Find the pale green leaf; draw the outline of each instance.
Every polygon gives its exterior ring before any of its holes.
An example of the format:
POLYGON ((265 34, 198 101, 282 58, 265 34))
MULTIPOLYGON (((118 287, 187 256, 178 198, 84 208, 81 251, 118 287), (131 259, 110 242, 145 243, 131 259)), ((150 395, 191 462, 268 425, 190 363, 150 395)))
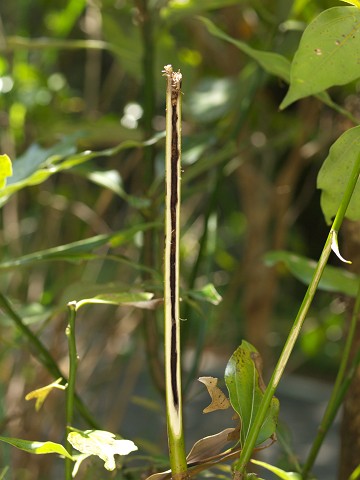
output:
POLYGON ((6 477, 5 476, 9 469, 9 467, 4 467, 0 473, 0 480, 5 480, 6 477))
POLYGON ((122 179, 119 172, 116 170, 108 170, 106 171, 94 170, 92 166, 81 166, 71 168, 73 173, 79 175, 98 185, 110 190, 127 202, 133 207, 140 209, 149 207, 150 203, 150 199, 138 197, 128 194, 124 189, 122 179))
POLYGON ((60 444, 48 441, 47 442, 31 441, 8 437, 2 437, 1 435, 0 440, 13 446, 21 450, 34 454, 44 454, 55 453, 66 457, 72 459, 71 455, 67 452, 65 448, 60 444))
POLYGON ((74 448, 84 454, 91 455, 96 455, 104 461, 104 467, 110 471, 115 470, 116 467, 114 455, 127 455, 132 452, 137 450, 136 444, 129 440, 125 440, 118 436, 110 432, 99 430, 87 430, 82 432, 77 430, 78 431, 73 431, 68 434, 68 440, 74 448))
POLYGON ((283 480, 301 480, 302 476, 298 473, 292 472, 287 472, 279 468, 262 461, 252 459, 251 462, 255 464, 263 467, 272 472, 276 475, 283 480))
MULTIPOLYGON (((241 420, 240 445, 243 446, 259 409, 264 393, 264 387, 260 369, 260 356, 254 347, 246 341, 242 341, 240 346, 231 357, 227 365, 225 372, 225 380, 229 393, 230 401, 233 408, 238 414, 241 420)), ((275 433, 279 408, 279 402, 277 398, 273 397, 262 425, 255 445, 261 444, 275 433)))
MULTIPOLYGON (((267 253, 264 257, 266 265, 271 266, 278 264, 284 264, 291 274, 306 285, 309 285, 313 276, 316 266, 316 261, 285 251, 273 251, 267 253)), ((351 297, 355 297, 357 294, 359 280, 358 276, 344 269, 327 265, 320 280, 319 289, 326 291, 342 293, 351 297)))
MULTIPOLYGON (((331 224, 332 219, 336 214, 341 202, 355 162, 360 152, 360 126, 346 130, 331 147, 329 153, 320 170, 317 179, 317 188, 321 189, 321 207, 327 223, 331 224)), ((345 215, 349 219, 355 221, 360 219, 360 185, 358 181, 345 215)))
POLYGON ((26 400, 36 399, 35 408, 36 411, 39 411, 44 402, 49 394, 54 388, 56 389, 65 390, 66 388, 65 386, 60 383, 64 379, 60 378, 48 385, 32 391, 28 393, 25 397, 25 401, 26 400))
POLYGON ((110 293, 105 293, 95 296, 91 298, 83 299, 75 303, 77 311, 81 307, 85 305, 92 304, 107 304, 116 305, 131 306, 144 309, 154 309, 158 304, 164 301, 161 299, 153 299, 154 294, 147 292, 139 292, 135 293, 129 292, 114 292, 110 293))
POLYGON ((210 284, 205 285, 202 289, 198 290, 189 291, 188 294, 191 297, 197 300, 202 301, 208 302, 214 305, 218 305, 222 301, 222 297, 221 296, 216 289, 214 285, 210 283, 210 284))
POLYGON ((231 37, 221 30, 207 18, 199 17, 199 18, 206 26, 209 32, 213 35, 232 44, 255 61, 266 71, 271 74, 279 77, 289 83, 290 73, 290 63, 286 58, 279 54, 272 52, 263 51, 252 48, 246 43, 231 37))
POLYGON ((334 7, 326 10, 319 14, 304 31, 297 51, 291 64, 290 81, 290 87, 280 107, 284 108, 301 98, 321 92, 332 86, 346 84, 360 77, 360 11, 358 7, 334 7))
POLYGON ((13 172, 12 167, 12 163, 8 155, 4 154, 0 156, 0 189, 4 188, 6 184, 7 180, 8 177, 12 176, 13 172))

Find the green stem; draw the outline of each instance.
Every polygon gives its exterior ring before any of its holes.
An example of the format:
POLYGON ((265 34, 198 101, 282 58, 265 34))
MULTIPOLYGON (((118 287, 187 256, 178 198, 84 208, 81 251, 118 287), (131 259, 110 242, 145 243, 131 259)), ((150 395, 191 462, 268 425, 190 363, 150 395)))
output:
MULTIPOLYGON (((312 468, 322 444, 327 433, 338 411, 348 387, 350 386, 352 375, 344 380, 350 354, 351 347, 353 342, 356 328, 360 312, 360 282, 359 286, 348 333, 340 365, 332 393, 323 417, 316 437, 314 441, 302 471, 303 479, 306 480, 312 468), (347 387, 344 389, 345 384, 347 387)), ((357 370, 351 367, 350 371, 352 374, 357 370)))
POLYGON ((254 422, 251 427, 239 459, 234 465, 236 478, 241 478, 245 471, 255 445, 262 424, 268 411, 271 400, 279 383, 293 348, 301 329, 315 294, 321 277, 332 249, 332 246, 335 241, 357 182, 360 172, 360 155, 358 155, 349 179, 339 208, 325 244, 311 281, 290 332, 266 390, 254 422))
MULTIPOLYGON (((54 379, 61 377, 63 379, 62 384, 66 384, 67 380, 60 370, 56 362, 43 344, 38 338, 23 322, 19 315, 15 311, 10 303, 0 291, 0 307, 14 322, 21 332, 31 345, 33 354, 43 366, 47 369, 54 379)), ((85 421, 93 428, 99 428, 98 424, 80 398, 76 394, 75 399, 76 408, 85 421)))
MULTIPOLYGON (((143 83, 142 87, 144 112, 143 119, 143 129, 146 140, 154 135, 153 124, 156 105, 155 76, 155 44, 153 36, 153 10, 149 9, 148 0, 136 0, 136 4, 139 12, 139 18, 141 19, 140 28, 142 39, 142 47, 143 51, 142 58, 143 83)), ((148 366, 154 384, 160 393, 164 394, 165 388, 164 384, 163 369, 159 356, 159 337, 158 326, 156 320, 156 311, 143 311, 143 322, 142 326, 148 366)), ((154 180, 155 176, 155 160, 156 150, 155 145, 149 145, 143 149, 143 190, 149 192, 150 186, 154 180)), ((149 230, 144 233, 143 260, 146 267, 152 269, 156 269, 156 242, 157 238, 155 232, 149 230)), ((147 222, 153 222, 157 216, 157 208, 152 201, 150 207, 144 212, 144 216, 147 222)), ((151 276, 144 271, 143 278, 144 282, 148 282, 151 276)))
POLYGON ((165 368, 166 404, 169 453, 172 478, 178 480, 188 478, 184 440, 181 383, 180 321, 179 310, 179 249, 180 227, 180 202, 181 140, 181 72, 173 72, 172 66, 168 65, 164 69, 164 73, 167 78, 166 109, 166 195, 165 218, 164 289, 164 318, 165 340, 165 368))
MULTIPOLYGON (((67 439, 68 427, 71 427, 73 422, 74 409, 75 391, 76 376, 78 359, 77 355, 75 331, 76 309, 76 302, 71 302, 68 304, 69 322, 66 329, 66 335, 68 339, 69 363, 69 378, 66 393, 66 448, 70 455, 72 454, 72 447, 70 443, 67 439)), ((65 458, 65 476, 66 480, 72 480, 72 470, 73 464, 71 459, 65 458)))

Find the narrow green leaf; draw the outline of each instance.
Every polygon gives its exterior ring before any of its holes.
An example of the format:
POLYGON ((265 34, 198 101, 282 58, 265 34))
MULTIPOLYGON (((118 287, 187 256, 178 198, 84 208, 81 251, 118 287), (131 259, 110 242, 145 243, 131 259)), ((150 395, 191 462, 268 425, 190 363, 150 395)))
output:
POLYGON ((139 308, 148 309, 154 309, 158 304, 164 301, 161 299, 153 299, 154 293, 144 292, 133 293, 129 292, 119 292, 115 293, 106 293, 94 296, 95 297, 79 300, 81 301, 76 302, 76 310, 85 305, 92 304, 100 304, 123 305, 131 306, 139 308))
MULTIPOLYGON (((320 170, 317 179, 317 188, 321 189, 321 207, 327 223, 330 224, 340 205, 355 162, 360 152, 360 126, 346 130, 331 147, 329 153, 320 170)), ((360 184, 358 182, 346 212, 346 218, 356 221, 360 219, 360 184)))
POLYGON ((29 441, 16 438, 6 437, 1 436, 0 441, 7 443, 21 450, 34 454, 44 454, 55 453, 66 457, 72 460, 71 456, 61 444, 56 443, 47 441, 48 442, 29 441))
MULTIPOLYGON (((285 251, 273 251, 267 253, 264 257, 265 265, 272 266, 280 263, 286 266, 293 276, 306 285, 309 285, 313 276, 316 265, 316 262, 310 259, 285 251)), ((326 291, 342 293, 351 297, 355 297, 357 293, 359 280, 358 276, 344 269, 327 265, 321 278, 319 285, 319 289, 326 291)))
POLYGON ((89 455, 96 455, 104 461, 104 467, 110 471, 115 470, 116 466, 114 456, 115 454, 122 455, 126 455, 138 449, 134 443, 129 440, 125 440, 118 436, 110 432, 99 430, 92 430, 78 431, 73 431, 68 434, 68 440, 74 448, 82 453, 89 455))
POLYGON ((0 480, 5 480, 6 477, 5 476, 9 469, 9 467, 4 467, 0 473, 0 480))
POLYGON ((334 85, 344 85, 360 77, 360 10, 356 7, 347 6, 330 8, 324 11, 317 16, 304 31, 297 51, 291 64, 290 87, 280 107, 282 109, 301 98, 321 92, 334 85))
POLYGON ((183 17, 203 12, 221 8, 233 5, 238 5, 243 2, 241 0, 176 0, 171 0, 168 4, 168 6, 161 8, 161 16, 168 20, 178 20, 183 17))
POLYGON ((290 62, 283 56, 277 53, 258 50, 251 47, 246 43, 231 37, 221 30, 213 23, 208 19, 204 17, 198 17, 205 25, 210 33, 215 36, 232 44, 255 61, 266 71, 271 74, 279 77, 288 83, 290 76, 290 62))
POLYGON ((40 262, 55 261, 59 261, 78 262, 99 257, 91 252, 95 249, 103 245, 108 244, 113 247, 117 247, 131 240, 136 234, 158 226, 159 224, 149 223, 136 225, 126 230, 119 231, 111 234, 105 234, 99 235, 82 240, 40 251, 20 257, 16 259, 0 263, 0 270, 9 270, 20 267, 28 267, 40 262))
MULTIPOLYGON (((238 414, 241 420, 240 443, 243 447, 249 432, 250 428, 254 421, 264 394, 265 386, 261 377, 260 356, 255 348, 246 341, 242 341, 240 346, 231 357, 227 365, 225 372, 225 380, 229 393, 231 405, 238 414)), ((273 397, 266 416, 260 430, 256 443, 257 446, 269 438, 275 433, 279 408, 279 402, 277 398, 273 397)))
POLYGON ((263 467, 268 470, 272 472, 276 475, 283 480, 301 480, 302 478, 300 474, 293 472, 287 472, 279 468, 262 461, 252 459, 251 462, 255 464, 263 467))
POLYGON ((9 179, 8 184, 0 192, 0 206, 3 205, 8 197, 17 191, 29 186, 39 184, 47 180, 51 176, 59 172, 68 170, 95 158, 112 156, 123 150, 131 148, 139 148, 156 143, 161 138, 160 134, 146 141, 127 140, 115 147, 95 152, 88 150, 80 153, 76 153, 76 141, 80 134, 75 135, 64 137, 63 141, 49 149, 43 149, 37 145, 32 146, 19 158, 13 164, 13 176, 9 179))
POLYGON ((12 168, 12 164, 10 158, 5 154, 1 155, 0 156, 0 189, 4 188, 6 184, 7 180, 8 177, 12 176, 13 172, 12 168))

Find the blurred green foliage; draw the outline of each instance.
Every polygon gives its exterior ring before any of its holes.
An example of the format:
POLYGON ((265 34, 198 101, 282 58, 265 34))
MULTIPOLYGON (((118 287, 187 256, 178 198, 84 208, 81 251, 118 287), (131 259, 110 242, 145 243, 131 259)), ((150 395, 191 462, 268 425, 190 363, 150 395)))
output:
MULTIPOLYGON (((270 76, 236 40, 257 51, 278 53, 291 61, 305 26, 321 11, 342 2, 299 0, 101 0, 17 0, 0 3, 0 153, 10 155, 15 172, 26 158, 31 158, 24 178, 40 167, 45 173, 41 180, 4 199, 1 220, 1 267, 12 262, 16 268, 0 269, 2 289, 23 319, 40 336, 61 366, 67 362, 63 311, 72 294, 111 285, 122 291, 150 291, 162 297, 162 233, 165 82, 160 72, 169 62, 183 73, 183 183, 182 269, 184 346, 190 360, 184 364, 190 386, 208 352, 221 356, 230 353, 244 337, 262 352, 268 369, 282 344, 305 288, 279 265, 265 266, 264 255, 270 250, 289 250, 313 259, 319 255, 327 232, 316 189, 316 176, 332 142, 351 125, 351 121, 312 97, 300 101, 281 113, 278 109, 288 89, 283 77, 270 76), (108 236, 125 231, 134 232, 120 245, 103 244, 76 259, 58 258, 56 262, 44 262, 37 256, 31 266, 21 265, 23 257, 101 235, 108 236), (211 282, 224 298, 217 308, 209 303, 193 303, 211 282), (153 222, 150 263, 145 253, 146 236, 141 225, 153 222), (236 41, 231 43, 208 30, 209 22, 236 41)), ((85 309, 77 328, 81 357, 78 388, 104 424, 111 423, 112 430, 129 431, 125 416, 136 382, 149 360, 146 356, 146 338, 141 334, 142 314, 138 309, 97 306, 85 309)), ((2 429, 16 437, 26 430, 31 438, 61 436, 63 399, 57 393, 39 422, 22 400, 28 391, 48 383, 48 376, 22 347, 24 340, 7 318, 1 317, 0 385, 2 429)), ((338 361, 344 314, 338 294, 320 293, 295 354, 292 369, 307 367, 313 373, 331 369, 338 361)), ((58 478, 51 459, 30 459, 14 453, 14 478, 58 478)), ((347 86, 330 90, 333 99, 356 116, 359 112, 357 81, 347 86)), ((150 448, 145 435, 141 440, 151 454, 161 454, 164 441, 150 448)), ((161 312, 156 311, 152 320, 162 335, 161 312)), ((8 451, 4 450, 1 464, 9 464, 8 451)), ((155 395, 150 386, 142 395, 155 395)), ((156 347, 161 358, 161 340, 156 347)))

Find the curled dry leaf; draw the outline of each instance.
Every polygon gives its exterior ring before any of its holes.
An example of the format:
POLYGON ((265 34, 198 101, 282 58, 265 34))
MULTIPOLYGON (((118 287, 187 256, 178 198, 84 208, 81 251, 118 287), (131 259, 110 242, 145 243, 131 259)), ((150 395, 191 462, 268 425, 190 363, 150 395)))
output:
POLYGON ((207 413, 218 410, 223 410, 229 408, 231 405, 229 400, 217 385, 218 379, 214 377, 200 377, 198 380, 205 385, 207 389, 212 400, 210 405, 203 410, 203 413, 207 413))

